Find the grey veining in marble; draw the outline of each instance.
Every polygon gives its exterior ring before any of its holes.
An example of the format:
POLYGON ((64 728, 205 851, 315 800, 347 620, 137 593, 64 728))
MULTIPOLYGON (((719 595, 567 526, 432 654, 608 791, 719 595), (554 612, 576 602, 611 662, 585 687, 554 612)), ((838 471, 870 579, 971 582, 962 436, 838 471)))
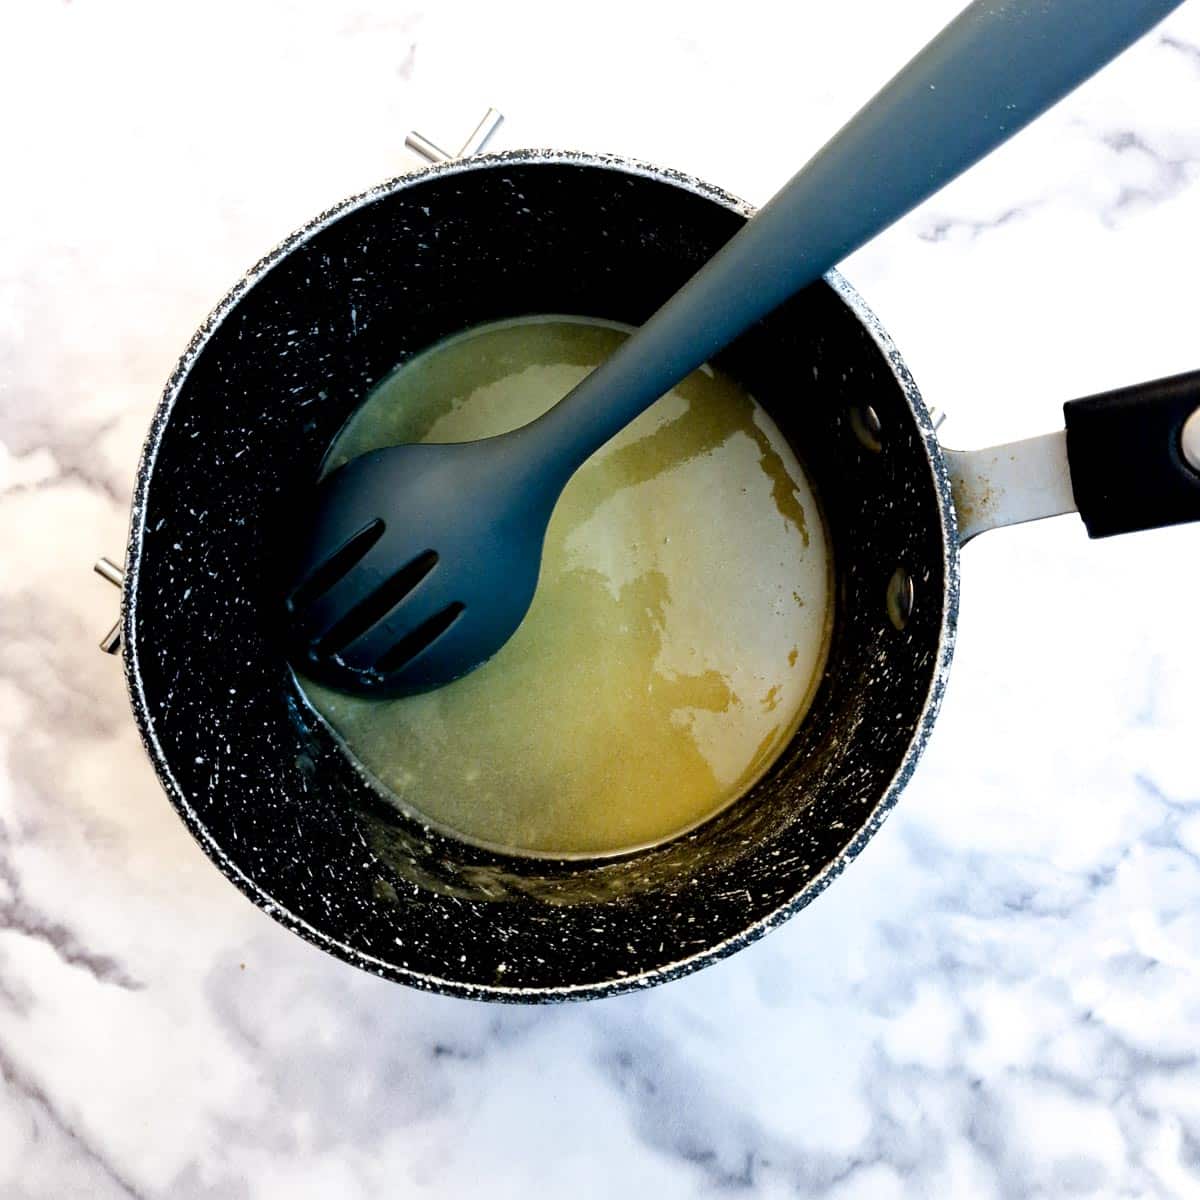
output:
MULTIPOLYGON (((0 1194, 5 1200, 526 1196, 870 1197, 1200 1196, 1200 638, 1200 528, 1090 543, 1071 518, 984 536, 965 552, 958 655, 926 759, 887 825, 841 879, 800 916, 738 956, 653 992, 560 1009, 501 1009, 415 993, 354 972, 277 927, 231 888, 188 837, 142 758, 117 666, 93 646, 114 615, 112 590, 88 572, 93 558, 123 546, 134 463, 159 390, 196 326, 234 278, 306 218, 408 165, 402 137, 412 124, 442 144, 463 136, 490 102, 508 115, 495 148, 535 144, 615 151, 679 166, 760 202, 959 6, 956 0, 742 5, 609 3, 602 14, 531 0, 506 5, 277 2, 194 6, 11 0, 0 13, 0 162, 0 767, 0 1194)), ((853 258, 844 270, 895 338, 928 401, 950 414, 941 434, 957 447, 1002 442, 1056 428, 1064 399, 1198 366, 1197 283, 1200 278, 1200 7, 1190 5, 1013 143, 853 258)))

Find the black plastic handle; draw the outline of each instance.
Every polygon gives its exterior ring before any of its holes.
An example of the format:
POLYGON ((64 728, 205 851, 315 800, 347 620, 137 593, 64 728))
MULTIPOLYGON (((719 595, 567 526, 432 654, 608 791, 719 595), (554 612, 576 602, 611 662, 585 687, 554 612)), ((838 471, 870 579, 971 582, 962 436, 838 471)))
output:
POLYGON ((1200 474, 1183 456, 1183 425, 1200 407, 1200 370, 1068 402, 1064 405, 1068 457, 1074 498, 1090 537, 1096 538, 1200 520, 1200 474))

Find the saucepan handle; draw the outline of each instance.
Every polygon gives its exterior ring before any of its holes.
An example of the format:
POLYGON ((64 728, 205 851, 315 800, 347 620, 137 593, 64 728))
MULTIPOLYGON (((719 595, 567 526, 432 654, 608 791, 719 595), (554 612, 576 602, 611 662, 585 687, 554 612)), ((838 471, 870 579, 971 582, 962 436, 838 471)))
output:
POLYGON ((960 543, 986 530, 1078 510, 1091 537, 1095 538, 1200 520, 1200 375, 1197 371, 1075 400, 1064 405, 1066 430, 978 451, 945 451, 958 518, 960 543))
POLYGON ((1067 451, 1072 489, 1078 510, 1091 537, 1095 538, 1200 520, 1200 370, 1068 402, 1064 405, 1067 451))

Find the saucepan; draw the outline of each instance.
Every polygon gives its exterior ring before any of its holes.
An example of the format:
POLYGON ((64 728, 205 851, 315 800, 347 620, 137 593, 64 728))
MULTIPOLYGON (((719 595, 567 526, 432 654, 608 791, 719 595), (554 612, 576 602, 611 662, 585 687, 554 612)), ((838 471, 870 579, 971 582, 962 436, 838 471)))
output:
POLYGON ((621 857, 562 862, 495 854, 425 827, 382 800, 304 701, 279 640, 280 599, 270 564, 289 515, 312 486, 329 443, 372 386, 401 362, 450 334, 499 318, 558 312, 639 324, 742 226, 753 210, 719 188, 677 172, 612 156, 524 150, 445 162, 383 184, 315 218, 251 269, 200 328, 168 382, 141 458, 131 519, 118 632, 134 717, 167 796, 212 861, 255 903, 293 931, 352 964, 410 986, 489 1000, 531 1001, 600 996, 663 982, 730 954, 798 911, 830 884, 879 828, 918 762, 942 698, 956 632, 960 545, 988 527, 1079 509, 1093 536, 1200 518, 1200 373, 1067 404, 1065 430, 987 452, 945 452, 908 369, 863 300, 835 273, 795 297, 721 355, 718 363, 753 392, 806 463, 825 509, 836 569, 836 624, 826 670, 809 714, 779 759, 742 799, 684 837, 621 857))

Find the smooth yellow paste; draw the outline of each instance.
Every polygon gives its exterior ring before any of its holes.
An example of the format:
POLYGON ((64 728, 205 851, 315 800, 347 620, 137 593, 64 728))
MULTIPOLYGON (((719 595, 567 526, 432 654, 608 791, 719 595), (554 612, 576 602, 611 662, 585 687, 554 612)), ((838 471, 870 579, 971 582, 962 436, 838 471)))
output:
MULTIPOLYGON (((568 484, 552 516, 535 601, 516 634, 491 661, 464 678, 432 693, 395 700, 356 699, 302 679, 310 700, 354 756, 402 808, 459 837, 512 852, 569 855, 612 854, 665 840, 704 821, 741 795, 767 768, 801 721, 823 669, 831 624, 831 567, 824 523, 800 464, 769 417, 736 382, 706 366, 686 379, 592 457, 568 484)), ((453 442, 497 434, 532 420, 560 399, 629 335, 625 327, 567 317, 543 317, 488 324, 442 342, 404 365, 375 389, 335 441, 326 469, 373 448, 408 441, 453 442)))

